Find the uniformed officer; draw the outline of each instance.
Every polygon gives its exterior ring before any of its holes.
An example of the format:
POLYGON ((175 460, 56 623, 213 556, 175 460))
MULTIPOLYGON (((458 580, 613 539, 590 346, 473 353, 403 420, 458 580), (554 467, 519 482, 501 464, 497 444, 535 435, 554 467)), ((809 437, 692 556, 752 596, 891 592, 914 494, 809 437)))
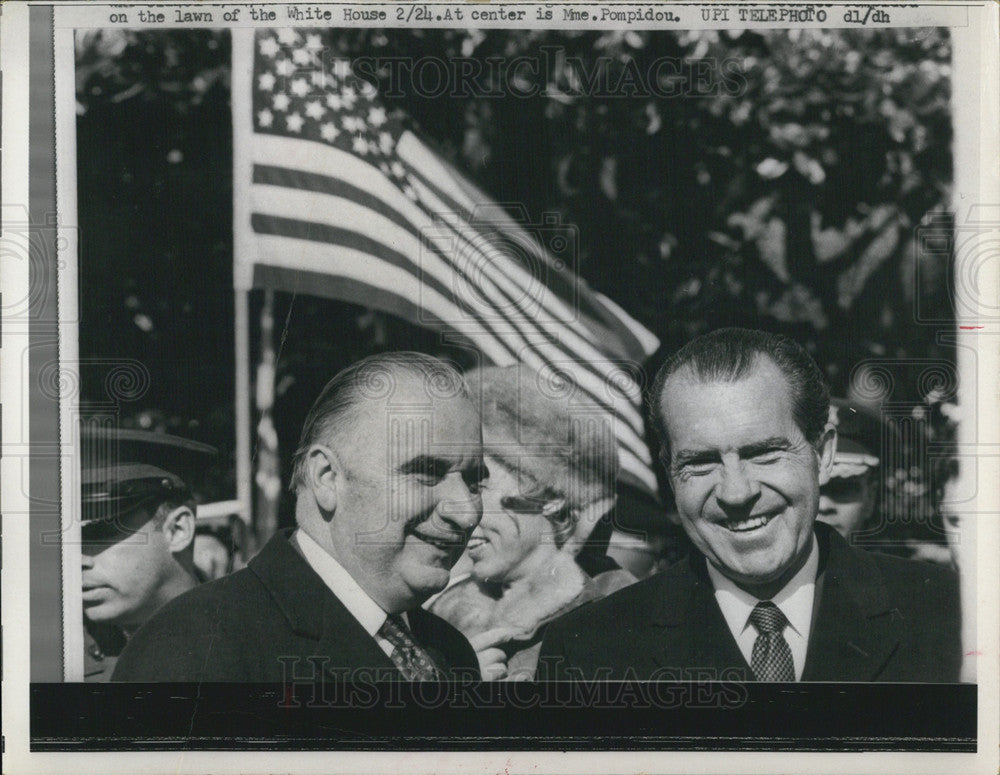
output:
POLYGON ((829 481, 821 486, 818 519, 831 525, 846 539, 869 527, 879 500, 881 460, 883 448, 894 439, 876 411, 858 403, 831 397, 830 421, 837 429, 837 446, 829 481))
POLYGON ((119 429, 85 423, 81 429, 82 461, 82 594, 85 634, 85 681, 108 681, 118 656, 130 635, 163 604, 198 584, 193 559, 193 541, 195 534, 195 505, 188 482, 218 454, 213 447, 178 437, 146 431, 119 429))

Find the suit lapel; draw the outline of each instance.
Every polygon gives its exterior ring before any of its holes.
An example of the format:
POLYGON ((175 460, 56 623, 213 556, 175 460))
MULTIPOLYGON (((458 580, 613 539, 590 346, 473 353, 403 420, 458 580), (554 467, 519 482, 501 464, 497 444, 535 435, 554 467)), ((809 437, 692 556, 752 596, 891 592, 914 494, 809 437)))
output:
POLYGON ((439 632, 435 632, 434 621, 429 613, 421 608, 418 608, 408 612, 408 617, 413 637, 422 648, 427 651, 435 665, 444 673, 449 673, 454 666, 445 651, 446 645, 439 632))
POLYGON ((341 679, 349 678, 352 670, 359 668, 395 670, 391 660, 303 558, 289 541, 290 531, 278 532, 248 565, 268 590, 295 635, 313 641, 296 657, 326 659, 327 672, 341 679))
POLYGON ((704 566, 705 558, 693 551, 689 558, 675 566, 676 572, 663 574, 662 607, 652 621, 661 647, 658 651, 661 667, 683 671, 678 678, 698 680, 694 671, 701 669, 712 671, 712 675, 701 678, 711 680, 726 678, 732 680, 740 676, 730 674, 734 669, 746 671, 746 678, 750 680, 750 670, 717 604, 712 586, 704 566), (725 676, 721 671, 730 671, 725 676))
POLYGON ((816 616, 810 637, 803 681, 875 681, 901 641, 903 622, 899 610, 893 607, 877 566, 869 556, 848 546, 840 536, 823 524, 817 523, 816 530, 821 549, 821 580, 817 587, 820 592, 816 616))
MULTIPOLYGON (((817 584, 816 610, 802 677, 802 681, 871 681, 878 678, 900 643, 903 631, 903 616, 892 604, 877 566, 870 556, 851 547, 827 525, 816 523, 816 532, 820 549, 820 577, 817 584)), ((662 575, 657 612, 651 619, 659 665, 665 668, 682 669, 707 668, 718 671, 736 668, 745 670, 747 680, 752 680, 752 674, 719 608, 701 554, 693 553, 662 575)))
POLYGON ((355 669, 367 670, 367 674, 360 677, 370 680, 376 678, 401 677, 392 661, 375 640, 328 589, 322 616, 322 629, 316 647, 318 655, 328 655, 327 669, 330 674, 341 680, 351 680, 355 669))

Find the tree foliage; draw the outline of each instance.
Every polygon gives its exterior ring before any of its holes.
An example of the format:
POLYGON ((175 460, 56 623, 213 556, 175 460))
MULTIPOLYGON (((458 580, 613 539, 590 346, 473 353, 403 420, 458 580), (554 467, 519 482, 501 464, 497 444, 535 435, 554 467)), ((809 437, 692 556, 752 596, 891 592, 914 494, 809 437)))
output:
MULTIPOLYGON (((401 97, 395 102, 502 201, 523 202, 531 213, 556 212, 579 228, 582 272, 593 285, 618 300, 673 348, 698 332, 727 323, 766 327, 790 333, 810 345, 840 393, 846 391, 851 365, 868 357, 927 355, 928 330, 914 324, 915 288, 912 232, 929 214, 945 210, 951 173, 949 45, 945 30, 870 30, 664 33, 381 31, 335 42, 344 55, 479 57, 527 58, 542 65, 518 71, 537 88, 529 98, 505 99, 453 94, 401 97), (647 87, 659 76, 658 94, 647 87)), ((510 90, 510 73, 485 72, 479 94, 510 90)), ((392 92, 392 69, 387 67, 383 90, 392 92)))
MULTIPOLYGON (((946 29, 651 32, 422 30, 330 30, 326 40, 335 55, 370 60, 386 101, 501 202, 522 204, 535 219, 552 212, 578 229, 580 274, 659 335, 668 352, 700 332, 725 324, 761 327, 791 334, 810 348, 839 394, 847 394, 860 363, 883 360, 952 360, 952 353, 934 341, 937 329, 918 322, 916 306, 950 316, 948 255, 926 256, 914 247, 914 229, 946 211, 951 176, 950 47, 946 29), (388 61, 507 62, 520 58, 535 66, 483 68, 461 89, 402 89, 388 61)), ((228 40, 226 32, 107 30, 78 37, 80 223, 83 243, 81 355, 138 353, 156 371, 151 392, 135 406, 136 416, 191 432, 232 424, 231 179, 228 40)), ((434 338, 362 308, 308 299, 280 299, 277 319, 286 323, 279 370, 281 444, 288 450, 309 398, 335 369, 366 352, 419 342, 434 349, 434 338)), ((919 404, 929 395, 916 379, 905 378, 878 399, 919 404)))

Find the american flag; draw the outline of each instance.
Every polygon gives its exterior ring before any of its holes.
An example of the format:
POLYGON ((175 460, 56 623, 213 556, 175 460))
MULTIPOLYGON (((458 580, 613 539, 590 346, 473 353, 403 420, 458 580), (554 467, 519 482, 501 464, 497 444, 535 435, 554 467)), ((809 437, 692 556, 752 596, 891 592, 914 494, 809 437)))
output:
POLYGON ((349 301, 391 313, 474 346, 489 364, 504 365, 522 362, 558 384, 568 378, 613 418, 621 456, 621 480, 651 495, 657 490, 645 436, 635 369, 658 345, 656 338, 611 301, 590 289, 573 271, 575 253, 574 232, 551 218, 529 225, 497 204, 385 109, 373 85, 353 74, 348 60, 330 58, 321 31, 298 29, 233 30, 233 103, 236 210, 235 279, 237 290, 264 287, 349 301))

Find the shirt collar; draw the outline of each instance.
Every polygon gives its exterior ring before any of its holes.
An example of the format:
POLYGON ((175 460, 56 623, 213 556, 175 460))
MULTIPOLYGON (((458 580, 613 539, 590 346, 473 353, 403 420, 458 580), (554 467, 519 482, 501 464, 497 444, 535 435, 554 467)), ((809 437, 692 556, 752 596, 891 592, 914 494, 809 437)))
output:
POLYGON ((310 536, 300 528, 295 531, 293 538, 310 567, 318 574, 331 591, 370 635, 375 636, 387 619, 387 614, 361 587, 341 564, 324 549, 310 536))
MULTIPOLYGON (((810 549, 810 554, 802 567, 792 578, 771 600, 784 614, 792 628, 803 637, 807 637, 811 626, 812 613, 819 560, 818 543, 814 533, 810 549)), ((760 600, 736 585, 733 581, 723 574, 706 558, 707 569, 723 614, 734 633, 741 632, 750 626, 749 619, 750 613, 760 600)))

